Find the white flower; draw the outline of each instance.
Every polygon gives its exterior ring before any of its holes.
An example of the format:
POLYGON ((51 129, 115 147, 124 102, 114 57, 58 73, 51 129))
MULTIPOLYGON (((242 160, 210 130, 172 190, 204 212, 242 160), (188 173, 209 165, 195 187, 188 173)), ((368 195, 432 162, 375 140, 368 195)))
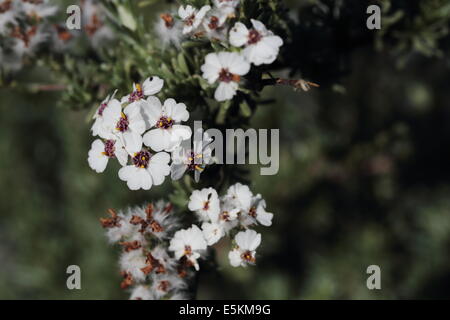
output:
POLYGON ((103 112, 103 124, 105 128, 116 135, 123 143, 126 150, 130 153, 135 153, 140 151, 142 147, 142 135, 145 130, 145 123, 140 112, 139 106, 135 104, 130 104, 122 111, 120 103, 114 102, 110 102, 103 112))
POLYGON ((204 237, 208 245, 212 245, 216 243, 225 235, 225 231, 224 227, 222 223, 221 222, 220 224, 218 219, 217 222, 212 223, 206 222, 203 223, 201 227, 203 232, 204 237))
POLYGON ((16 25, 17 21, 17 17, 20 13, 16 4, 11 2, 11 0, 0 0, 0 35, 5 35, 9 27, 13 25, 16 25))
POLYGON ((47 0, 43 1, 38 1, 34 3, 30 1, 28 2, 22 1, 22 9, 25 14, 29 17, 35 18, 37 20, 51 16, 56 14, 58 10, 57 6, 51 6, 48 2, 47 0))
POLYGON ((130 300, 157 300, 153 291, 150 290, 149 286, 143 285, 139 285, 134 287, 131 293, 130 300))
POLYGON ((229 259, 230 263, 233 267, 244 266, 248 264, 253 264, 257 261, 255 257, 257 248, 261 242, 261 235, 253 230, 247 229, 249 230, 239 232, 236 236, 234 240, 236 244, 235 248, 229 252, 229 259))
POLYGON ((192 225, 189 229, 177 231, 174 236, 170 243, 169 250, 174 251, 175 259, 180 259, 184 257, 194 266, 196 270, 199 270, 199 266, 197 260, 201 256, 200 252, 207 249, 207 244, 203 236, 202 232, 196 225, 192 225))
POLYGON ((196 141, 197 137, 202 137, 202 129, 198 129, 194 135, 194 147, 190 148, 190 141, 184 141, 180 146, 176 147, 172 153, 171 176, 172 180, 177 180, 182 177, 186 170, 194 172, 195 181, 198 182, 200 178, 200 175, 208 164, 212 163, 212 150, 209 144, 213 141, 206 132, 203 134, 203 138, 198 139, 201 141, 196 141))
POLYGON ((216 189, 209 187, 211 188, 205 188, 201 190, 194 190, 191 195, 189 201, 188 206, 189 210, 197 213, 200 220, 205 222, 217 220, 220 212, 220 203, 216 189))
POLYGON ((226 197, 222 197, 221 199, 220 206, 221 208, 219 216, 218 223, 223 229, 225 233, 227 233, 232 229, 239 225, 239 220, 238 218, 240 214, 241 210, 241 209, 235 207, 234 203, 226 199, 226 197))
POLYGON ((215 99, 218 101, 223 101, 232 99, 238 88, 241 77, 249 72, 250 68, 250 64, 239 54, 235 52, 220 52, 219 54, 211 53, 206 56, 205 60, 205 64, 202 65, 201 70, 203 73, 203 77, 211 84, 212 84, 218 81, 219 85, 215 92, 215 99))
POLYGON ((198 10, 190 5, 185 6, 187 7, 180 6, 178 13, 179 16, 182 20, 184 25, 183 30, 183 34, 187 34, 191 33, 196 30, 201 24, 206 14, 211 8, 209 5, 205 6, 198 10))
POLYGON ((250 205, 250 209, 246 212, 241 213, 240 220, 241 225, 245 227, 258 223, 264 226, 271 226, 272 224, 273 213, 270 213, 265 210, 266 204, 265 200, 259 194, 253 197, 250 205))
POLYGON ((192 133, 190 127, 179 124, 183 121, 187 121, 189 118, 189 114, 184 103, 178 103, 173 99, 167 99, 162 107, 158 98, 154 97, 147 98, 147 105, 142 110, 151 128, 152 127, 156 127, 146 133, 143 138, 144 144, 156 151, 173 151, 182 141, 190 138, 192 133))
POLYGON ((283 40, 278 36, 274 35, 271 31, 267 30, 262 22, 252 19, 253 28, 249 30, 243 23, 237 22, 230 32, 229 40, 232 46, 241 47, 245 45, 245 49, 243 50, 243 54, 248 61, 258 66, 262 64, 270 64, 274 62, 278 55, 279 49, 283 44, 283 40))
POLYGON ((156 24, 156 32, 164 45, 164 46, 170 43, 174 44, 175 46, 179 47, 181 40, 183 36, 182 31, 182 26, 179 20, 174 19, 173 15, 165 13, 167 14, 161 14, 156 24))
POLYGON ((206 31, 206 35, 209 39, 213 39, 221 41, 225 41, 227 34, 226 35, 227 29, 225 23, 227 19, 227 15, 221 11, 216 9, 208 12, 208 13, 204 19, 202 24, 205 31, 206 31))
POLYGON ((92 169, 98 173, 100 173, 104 171, 110 158, 117 158, 119 162, 122 166, 126 165, 128 158, 128 154, 123 146, 119 140, 109 140, 103 141, 97 138, 92 144, 90 150, 88 154, 88 161, 89 165, 92 169))
POLYGON ((110 42, 115 36, 112 29, 106 24, 104 22, 106 19, 106 14, 102 6, 96 1, 91 0, 89 1, 84 1, 81 3, 82 7, 82 27, 88 37, 88 39, 94 48, 101 47, 109 44, 110 42))
POLYGON ((239 7, 240 1, 241 0, 213 0, 213 3, 215 7, 219 9, 222 13, 230 17, 234 17, 235 10, 238 5, 239 7))
POLYGON ((120 266, 121 270, 128 273, 132 276, 133 280, 137 282, 141 282, 145 280, 146 274, 141 270, 147 266, 146 261, 146 257, 144 253, 142 248, 134 250, 126 251, 125 250, 122 254, 120 258, 120 266))
POLYGON ((121 241, 132 241, 137 240, 143 242, 145 240, 142 236, 139 240, 134 236, 139 233, 139 226, 130 223, 132 215, 129 209, 127 214, 121 212, 117 213, 110 209, 111 218, 101 220, 105 228, 107 228, 107 238, 111 243, 115 243, 121 241))
POLYGON ((164 181, 165 176, 170 175, 170 167, 168 163, 170 162, 170 155, 164 152, 160 152, 152 155, 149 151, 143 150, 139 152, 135 153, 132 159, 133 164, 123 167, 119 171, 119 177, 122 181, 126 181, 130 190, 137 190, 141 189, 148 190, 154 185, 161 185, 164 181))
POLYGON ((161 270, 156 270, 156 273, 164 273, 175 270, 177 263, 177 262, 174 258, 170 257, 168 253, 167 248, 160 245, 158 245, 152 249, 150 253, 153 258, 157 260, 159 265, 162 267, 161 270), (160 271, 162 272, 157 272, 160 271))
POLYGON ((246 212, 250 210, 253 195, 248 186, 240 183, 236 183, 228 188, 227 192, 224 198, 224 201, 229 202, 229 205, 242 211, 246 212))
POLYGON ((151 290, 159 300, 169 294, 179 292, 177 291, 183 290, 187 287, 187 283, 182 279, 175 274, 166 274, 160 275, 152 274, 152 281, 151 290))
POLYGON ((121 98, 121 103, 125 103, 127 102, 131 104, 137 101, 144 101, 145 97, 154 95, 160 92, 164 85, 164 80, 156 76, 152 76, 144 80, 142 85, 134 83, 133 86, 133 90, 131 94, 125 96, 121 98))
POLYGON ((27 26, 23 28, 16 27, 11 34, 12 38, 14 38, 14 42, 11 49, 18 56, 33 55, 40 45, 48 39, 49 35, 44 31, 45 28, 42 24, 37 26, 27 26))
POLYGON ((115 94, 117 90, 111 95, 107 96, 105 100, 104 99, 97 109, 93 117, 94 123, 91 129, 93 136, 99 136, 104 139, 110 139, 113 135, 110 129, 106 128, 104 124, 104 120, 103 113, 106 108, 110 105, 115 105, 113 104, 119 105, 114 108, 121 108, 120 102, 116 99, 114 99, 115 94))

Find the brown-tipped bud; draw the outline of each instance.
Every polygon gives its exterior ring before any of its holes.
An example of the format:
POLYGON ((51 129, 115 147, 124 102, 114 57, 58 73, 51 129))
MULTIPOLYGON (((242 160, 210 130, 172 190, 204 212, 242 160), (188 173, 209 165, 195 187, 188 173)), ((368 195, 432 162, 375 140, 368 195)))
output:
POLYGON ((133 283, 133 278, 131 274, 129 272, 121 271, 121 274, 124 279, 123 280, 120 285, 121 289, 125 289, 132 285, 133 283))
POLYGON ((111 209, 108 209, 108 213, 110 214, 111 218, 101 218, 99 219, 101 224, 103 228, 107 228, 120 227, 120 222, 119 224, 120 218, 115 211, 116 210, 111 209))
POLYGON ((152 203, 150 203, 145 210, 145 212, 147 216, 147 220, 151 220, 153 215, 154 208, 152 203))
POLYGON ((125 242, 120 242, 119 244, 123 246, 125 252, 130 252, 128 251, 136 250, 142 247, 140 241, 139 241, 135 240, 137 241, 125 242))
POLYGON ((130 224, 137 225, 143 223, 141 222, 145 222, 144 221, 141 217, 133 215, 131 219, 130 220, 130 224))
POLYGON ((152 232, 162 232, 164 229, 163 228, 157 221, 153 220, 150 224, 150 229, 151 227, 152 232))

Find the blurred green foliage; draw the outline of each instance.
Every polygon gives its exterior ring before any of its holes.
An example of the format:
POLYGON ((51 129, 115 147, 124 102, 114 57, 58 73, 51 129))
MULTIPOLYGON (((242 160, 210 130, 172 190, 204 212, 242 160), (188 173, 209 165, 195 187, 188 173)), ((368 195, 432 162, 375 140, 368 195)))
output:
MULTIPOLYGON (((450 124, 450 63, 448 30, 449 10, 447 1, 385 1, 384 14, 390 23, 380 31, 368 31, 365 26, 365 9, 370 1, 286 1, 292 22, 299 21, 292 40, 283 51, 282 61, 291 68, 278 70, 279 76, 303 76, 322 85, 308 93, 294 92, 288 87, 274 87, 263 89, 261 100, 274 98, 275 102, 258 106, 249 124, 255 128, 280 128, 280 170, 277 176, 259 176, 259 166, 251 166, 251 188, 267 200, 268 210, 275 213, 273 226, 265 230, 257 266, 244 269, 233 269, 227 261, 228 248, 221 243, 217 245, 218 271, 209 270, 201 275, 198 298, 311 299, 450 298, 450 200, 449 196, 450 124), (382 291, 366 289, 366 267, 372 264, 380 265, 382 272, 382 291)), ((61 95, 56 92, 30 92, 26 89, 37 83, 60 83, 61 79, 40 64, 25 70, 14 79, 14 87, 0 87, 0 150, 3 155, 0 159, 0 299, 97 299, 126 298, 127 294, 120 290, 116 250, 108 245, 97 219, 110 207, 119 208, 170 195, 170 182, 149 191, 130 192, 117 178, 117 167, 111 165, 104 174, 98 175, 89 169, 86 158, 91 138, 87 121, 89 110, 73 111, 68 108, 97 103, 103 98, 97 88, 104 74, 113 74, 108 85, 125 89, 124 84, 143 76, 109 69, 126 70, 121 63, 99 65, 99 78, 85 79, 79 69, 95 67, 96 56, 88 53, 85 65, 73 65, 77 81, 69 79, 76 86, 84 81, 86 97, 75 94, 79 101, 68 100, 61 104, 61 95), (80 265, 82 272, 82 291, 66 289, 66 267, 72 264, 80 265)), ((155 7, 149 6, 143 16, 148 16, 155 7)), ((179 94, 196 94, 185 90, 179 94)))

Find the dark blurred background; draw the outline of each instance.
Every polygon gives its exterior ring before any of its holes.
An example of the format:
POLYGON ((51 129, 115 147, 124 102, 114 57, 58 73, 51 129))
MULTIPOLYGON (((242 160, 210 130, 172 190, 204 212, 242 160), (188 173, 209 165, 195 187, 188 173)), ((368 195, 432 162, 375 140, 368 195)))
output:
MULTIPOLYGON (((201 276, 198 298, 293 299, 365 299, 450 298, 450 125, 450 64, 448 52, 449 37, 436 44, 442 53, 427 55, 408 47, 377 47, 376 36, 365 28, 366 14, 348 6, 331 29, 305 44, 309 49, 318 51, 332 40, 331 51, 322 54, 332 58, 304 66, 299 52, 292 55, 292 67, 301 70, 303 76, 323 86, 308 92, 294 92, 290 87, 271 87, 264 90, 264 97, 277 99, 274 103, 259 108, 252 122, 253 128, 280 128, 280 170, 277 176, 259 176, 259 166, 252 166, 251 190, 263 194, 269 210, 275 214, 273 227, 257 230, 264 232, 256 267, 234 269, 227 262, 228 247, 217 245, 218 272, 209 272, 201 276), (381 266, 382 290, 368 290, 366 268, 373 264, 381 266)), ((98 299, 127 298, 128 294, 119 288, 120 278, 117 263, 118 250, 108 245, 98 219, 110 207, 119 208, 166 196, 170 190, 170 182, 148 192, 130 192, 118 178, 116 164, 110 166, 104 174, 95 174, 86 163, 91 139, 87 119, 88 111, 72 111, 57 105, 59 92, 28 92, 19 88, 0 88, 0 281, 0 299, 98 299), (80 265, 82 272, 82 291, 66 289, 66 267, 72 264, 80 265)), ((56 83, 43 66, 35 65, 18 74, 18 83, 56 83)), ((296 12, 302 1, 287 1, 294 19, 303 19, 296 12)), ((298 42, 302 40, 311 26, 303 25, 297 30, 298 42)), ((331 13, 305 10, 305 14, 328 18, 331 13)))

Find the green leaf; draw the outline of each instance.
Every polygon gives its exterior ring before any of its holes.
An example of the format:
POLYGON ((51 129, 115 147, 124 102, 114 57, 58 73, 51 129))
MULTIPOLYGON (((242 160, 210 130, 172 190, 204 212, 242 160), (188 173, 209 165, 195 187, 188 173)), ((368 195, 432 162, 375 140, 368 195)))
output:
POLYGON ((187 75, 191 74, 190 73, 186 60, 183 53, 181 51, 178 55, 178 65, 181 71, 187 75))
POLYGON ((250 117, 252 115, 252 111, 250 107, 247 102, 247 101, 244 100, 244 101, 240 103, 239 108, 240 106, 240 114, 244 117, 250 117))
POLYGON ((133 16, 131 12, 123 6, 118 6, 118 12, 120 20, 122 24, 123 25, 132 31, 135 31, 137 27, 137 25, 136 21, 133 16))

